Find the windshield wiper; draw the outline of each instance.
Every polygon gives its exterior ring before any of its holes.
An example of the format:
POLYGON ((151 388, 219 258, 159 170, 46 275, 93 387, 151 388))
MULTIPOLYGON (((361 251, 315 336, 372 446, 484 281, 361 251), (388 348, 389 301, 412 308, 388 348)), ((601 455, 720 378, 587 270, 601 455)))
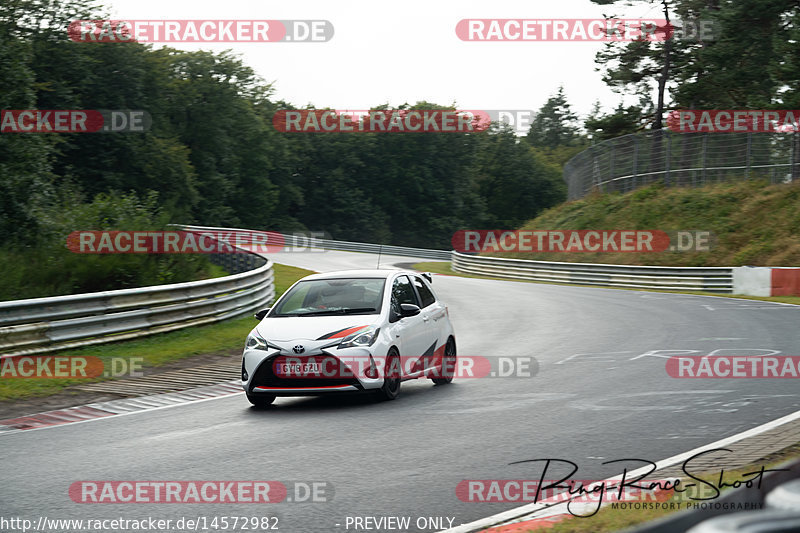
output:
POLYGON ((343 314, 344 310, 343 308, 333 308, 329 309, 319 310, 300 313, 295 314, 293 313, 289 316, 310 316, 328 314, 343 314))
POLYGON ((335 308, 313 311, 307 312, 305 313, 293 314, 290 316, 314 316, 328 314, 355 314, 360 313, 375 312, 376 308, 370 307, 368 308, 335 308))

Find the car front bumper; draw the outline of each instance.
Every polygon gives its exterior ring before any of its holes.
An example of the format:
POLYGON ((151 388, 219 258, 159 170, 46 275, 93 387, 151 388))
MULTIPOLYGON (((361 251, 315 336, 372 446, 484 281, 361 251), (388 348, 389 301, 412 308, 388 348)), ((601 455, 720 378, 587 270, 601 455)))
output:
POLYGON ((280 350, 245 350, 243 354, 242 369, 242 388, 250 394, 272 394, 277 396, 316 395, 332 393, 365 391, 380 388, 383 384, 383 377, 379 375, 373 378, 367 376, 365 370, 369 365, 369 361, 377 358, 366 348, 321 349, 313 353, 300 355, 288 354, 280 350), (288 377, 276 371, 277 365, 284 362, 297 363, 315 362, 321 371, 317 373, 312 372, 297 376, 288 377))

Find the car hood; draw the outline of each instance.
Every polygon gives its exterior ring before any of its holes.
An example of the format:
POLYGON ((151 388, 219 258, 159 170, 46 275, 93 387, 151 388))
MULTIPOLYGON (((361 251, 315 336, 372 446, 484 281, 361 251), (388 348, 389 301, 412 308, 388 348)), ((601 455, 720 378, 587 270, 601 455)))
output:
POLYGON ((327 345, 335 339, 341 339, 363 327, 373 324, 378 321, 378 315, 335 315, 333 316, 299 317, 266 317, 257 327, 258 333, 265 339, 270 342, 294 341, 299 340, 320 341, 327 345))

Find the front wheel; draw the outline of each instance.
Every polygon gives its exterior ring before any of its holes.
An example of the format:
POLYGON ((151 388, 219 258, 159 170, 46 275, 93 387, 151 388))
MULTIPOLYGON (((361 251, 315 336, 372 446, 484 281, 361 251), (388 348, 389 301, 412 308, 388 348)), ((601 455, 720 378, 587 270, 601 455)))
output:
POLYGON ((440 370, 440 377, 431 378, 434 383, 438 385, 451 383, 454 377, 456 361, 456 348, 454 339, 452 337, 447 340, 440 370))
POLYGON ((272 404, 276 398, 276 396, 271 394, 253 394, 247 393, 247 398, 250 403, 254 406, 260 408, 264 408, 272 404))
POLYGON ((377 390, 377 397, 382 400, 393 400, 399 395, 401 382, 401 364, 399 355, 397 351, 393 349, 387 356, 385 364, 386 371, 384 377, 384 382, 381 388, 377 390))

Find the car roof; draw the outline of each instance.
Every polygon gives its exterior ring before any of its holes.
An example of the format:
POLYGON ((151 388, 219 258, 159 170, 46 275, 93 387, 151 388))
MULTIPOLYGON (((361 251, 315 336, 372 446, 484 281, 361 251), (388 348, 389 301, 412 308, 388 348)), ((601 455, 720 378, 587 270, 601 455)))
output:
POLYGON ((307 280, 337 279, 356 278, 373 278, 384 279, 389 278, 397 274, 419 274, 413 271, 400 269, 363 269, 361 270, 346 270, 313 274, 302 279, 307 280))

